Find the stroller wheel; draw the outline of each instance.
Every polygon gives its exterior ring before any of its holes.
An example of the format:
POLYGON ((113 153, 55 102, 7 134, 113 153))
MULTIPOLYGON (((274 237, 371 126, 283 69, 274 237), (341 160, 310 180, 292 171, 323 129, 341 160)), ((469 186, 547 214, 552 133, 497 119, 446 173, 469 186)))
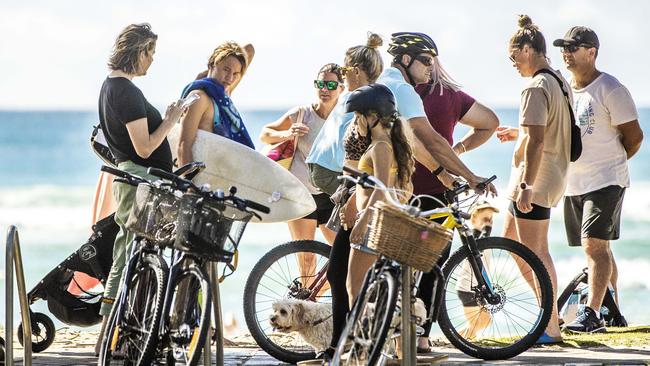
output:
MULTIPOLYGON (((31 318, 30 318, 32 330, 32 351, 36 353, 41 352, 48 348, 53 343, 55 336, 55 327, 53 322, 47 315, 37 312, 35 313, 31 313, 31 318)), ((23 347, 23 324, 21 323, 18 328, 17 336, 20 343, 23 347)))

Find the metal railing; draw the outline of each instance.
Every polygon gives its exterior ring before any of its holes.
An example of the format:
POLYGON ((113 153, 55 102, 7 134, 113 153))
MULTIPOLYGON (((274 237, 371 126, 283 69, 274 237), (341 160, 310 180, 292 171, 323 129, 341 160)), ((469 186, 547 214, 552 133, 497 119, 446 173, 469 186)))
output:
POLYGON ((14 267, 18 291, 23 329, 24 360, 23 363, 26 366, 32 366, 32 337, 29 305, 28 304, 20 246, 18 234, 16 227, 12 225, 8 229, 6 245, 5 278, 6 278, 5 285, 6 297, 5 302, 6 306, 5 321, 5 338, 6 342, 5 353, 5 366, 13 366, 14 362, 13 357, 13 313, 14 267))

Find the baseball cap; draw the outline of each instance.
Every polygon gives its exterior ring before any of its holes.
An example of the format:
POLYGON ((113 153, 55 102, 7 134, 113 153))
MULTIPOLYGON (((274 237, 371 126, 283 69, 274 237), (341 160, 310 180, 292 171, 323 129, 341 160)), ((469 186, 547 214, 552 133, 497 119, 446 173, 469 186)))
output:
POLYGON ((495 213, 499 213, 499 209, 489 201, 484 199, 480 199, 480 200, 473 204, 470 208, 470 214, 471 214, 478 211, 479 210, 488 208, 493 210, 495 213))
POLYGON ((587 46, 592 47, 599 48, 599 40, 595 32, 591 29, 587 27, 583 26, 574 26, 565 34, 564 38, 557 39, 553 42, 553 46, 560 47, 568 46, 572 45, 579 46, 587 46))

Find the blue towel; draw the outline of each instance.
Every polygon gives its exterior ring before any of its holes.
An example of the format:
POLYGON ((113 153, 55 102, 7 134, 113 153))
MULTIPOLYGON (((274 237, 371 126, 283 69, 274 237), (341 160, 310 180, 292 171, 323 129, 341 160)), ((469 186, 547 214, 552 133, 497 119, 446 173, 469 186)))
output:
POLYGON ((225 88, 213 79, 207 77, 202 79, 193 81, 185 87, 182 93, 182 98, 186 97, 190 91, 199 89, 202 90, 212 98, 215 108, 215 114, 213 132, 227 138, 247 146, 253 149, 256 149, 239 113, 229 96, 225 92, 225 88))

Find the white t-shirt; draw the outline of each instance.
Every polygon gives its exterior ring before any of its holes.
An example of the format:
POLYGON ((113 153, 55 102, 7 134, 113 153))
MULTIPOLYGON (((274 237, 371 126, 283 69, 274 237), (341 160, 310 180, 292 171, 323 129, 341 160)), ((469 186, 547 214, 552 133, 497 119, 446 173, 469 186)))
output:
POLYGON ((303 110, 303 118, 302 123, 309 127, 309 132, 298 138, 298 144, 290 170, 307 188, 313 195, 322 193, 318 188, 313 186, 310 181, 308 168, 306 163, 306 159, 310 152, 315 141, 325 122, 316 112, 312 105, 295 107, 289 111, 289 117, 292 124, 296 122, 299 110, 303 110))
POLYGON ((629 188, 630 180, 627 162, 627 154, 620 140, 621 135, 616 126, 638 119, 637 111, 633 100, 628 90, 614 77, 606 73, 602 73, 593 82, 583 89, 576 89, 572 87, 574 102, 575 115, 581 130, 582 143, 583 149, 580 158, 569 166, 568 183, 565 195, 570 196, 580 195, 612 185, 616 185, 629 188))

